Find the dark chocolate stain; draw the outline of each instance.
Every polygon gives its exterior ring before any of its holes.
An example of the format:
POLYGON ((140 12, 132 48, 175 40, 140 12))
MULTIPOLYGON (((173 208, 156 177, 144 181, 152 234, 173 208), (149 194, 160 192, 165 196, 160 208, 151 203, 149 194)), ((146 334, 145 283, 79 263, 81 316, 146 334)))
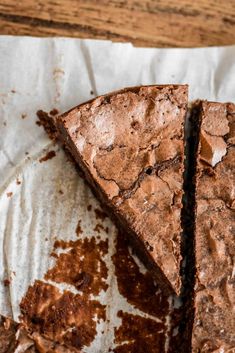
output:
POLYGON ((119 315, 122 319, 122 324, 115 332, 115 341, 119 344, 114 351, 116 353, 139 353, 146 352, 151 353, 166 352, 164 347, 166 339, 169 339, 169 347, 167 353, 176 353, 176 348, 179 343, 180 335, 177 330, 180 320, 180 309, 175 309, 169 308, 169 297, 164 294, 157 283, 153 279, 151 274, 148 270, 144 273, 140 272, 139 267, 132 256, 128 239, 124 235, 119 233, 117 237, 116 246, 116 252, 112 257, 115 267, 115 272, 117 279, 118 289, 121 295, 125 297, 128 302, 136 308, 163 321, 159 323, 150 318, 144 318, 137 315, 132 315, 127 313, 119 312, 119 315), (170 328, 165 327, 166 317, 170 315, 170 328))
POLYGON ((55 250, 52 252, 52 256, 57 257, 56 265, 45 274, 45 279, 55 281, 53 282, 71 284, 76 288, 86 294, 98 295, 101 290, 107 291, 108 286, 106 282, 108 274, 108 270, 103 258, 108 253, 108 240, 96 242, 96 240, 93 236, 91 239, 86 238, 82 240, 70 241, 66 242, 62 240, 55 242, 54 247, 55 250), (55 255, 55 251, 57 248, 64 250, 68 249, 69 251, 65 253, 60 253, 59 255, 55 255))
POLYGON ((56 154, 54 150, 50 151, 44 156, 39 159, 40 164, 41 163, 53 158, 57 155, 56 154))
POLYGON ((25 324, 32 330, 38 332, 49 339, 72 348, 80 349, 84 346, 89 346, 96 334, 96 327, 95 316, 100 320, 105 320, 105 313, 104 306, 94 300, 88 300, 87 296, 76 294, 76 295, 68 291, 61 292, 53 285, 37 280, 33 285, 29 287, 25 297, 22 300, 20 304, 21 314, 21 321, 25 324))
MULTIPOLYGON (((56 258, 55 265, 46 274, 44 278, 59 283, 64 283, 72 285, 78 290, 80 294, 74 294, 68 291, 61 292, 54 286, 37 280, 28 290, 20 305, 22 315, 21 319, 28 328, 40 334, 47 339, 63 344, 71 349, 80 349, 85 346, 89 346, 94 339, 97 332, 95 318, 105 320, 106 308, 97 301, 91 299, 91 295, 98 295, 102 289, 106 291, 108 287, 106 280, 108 276, 108 270, 103 258, 108 252, 108 240, 98 242, 96 236, 91 238, 79 239, 72 241, 57 240, 54 244, 54 248, 51 255, 56 258)), ((113 257, 119 292, 126 298, 129 303, 140 310, 163 321, 158 322, 151 318, 147 318, 119 311, 118 315, 122 320, 121 326, 115 329, 115 353, 153 353, 164 352, 164 347, 167 335, 170 335, 170 344, 174 344, 173 329, 177 327, 178 319, 176 310, 170 313, 171 317, 174 322, 168 334, 165 319, 169 312, 168 297, 164 296, 159 287, 153 280, 149 272, 142 273, 131 254, 128 241, 123 235, 119 233, 116 244, 116 252, 113 257)), ((97 208, 98 219, 104 220, 108 216, 97 208)), ((82 231, 80 219, 75 232, 79 236, 82 231)), ((108 232, 101 223, 97 223, 98 229, 103 229, 108 232)))
POLYGON ((117 237, 116 252, 112 257, 115 267, 115 273, 117 277, 118 288, 121 295, 125 297, 130 304, 146 313, 163 319, 168 313, 169 309, 168 297, 164 295, 159 286, 153 279, 151 273, 148 271, 141 273, 138 266, 128 250, 129 242, 123 234, 119 233, 117 237))
POLYGON ((122 323, 120 327, 115 329, 115 343, 119 345, 114 349, 115 353, 161 353, 165 351, 164 349, 165 341, 164 324, 155 321, 151 319, 142 317, 138 315, 134 315, 127 313, 122 312, 124 311, 119 311, 118 316, 122 319, 122 323))

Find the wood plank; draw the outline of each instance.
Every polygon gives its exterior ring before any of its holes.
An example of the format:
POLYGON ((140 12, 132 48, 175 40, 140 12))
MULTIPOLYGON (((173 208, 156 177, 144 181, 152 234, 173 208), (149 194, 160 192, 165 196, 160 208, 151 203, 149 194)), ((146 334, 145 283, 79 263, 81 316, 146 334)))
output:
POLYGON ((144 0, 140 1, 132 0, 121 1, 115 0, 49 0, 45 1, 25 0, 19 3, 12 0, 0 0, 0 34, 13 34, 43 36, 67 36, 85 38, 94 38, 111 39, 117 41, 130 41, 136 45, 143 46, 177 47, 181 46, 186 47, 235 44, 235 1, 201 0, 196 1, 186 0, 157 0, 144 0))

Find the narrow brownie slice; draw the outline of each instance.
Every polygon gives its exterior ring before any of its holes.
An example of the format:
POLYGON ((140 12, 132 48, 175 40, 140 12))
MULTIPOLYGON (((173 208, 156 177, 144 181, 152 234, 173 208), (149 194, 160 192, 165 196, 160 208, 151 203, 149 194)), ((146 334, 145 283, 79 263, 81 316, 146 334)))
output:
POLYGON ((196 194, 196 236, 195 240, 196 264, 195 307, 195 312, 192 343, 192 352, 231 352, 235 352, 235 144, 235 105, 209 102, 201 102, 199 106, 200 112, 199 116, 200 132, 197 167, 196 194))
POLYGON ((99 97, 75 108, 58 118, 56 123, 60 138, 75 158, 95 193, 117 223, 131 236, 137 252, 142 259, 154 272, 156 277, 167 290, 174 290, 178 295, 181 287, 180 271, 181 257, 181 218, 183 179, 184 145, 184 123, 187 107, 187 86, 165 85, 167 86, 146 86, 130 88, 99 97))

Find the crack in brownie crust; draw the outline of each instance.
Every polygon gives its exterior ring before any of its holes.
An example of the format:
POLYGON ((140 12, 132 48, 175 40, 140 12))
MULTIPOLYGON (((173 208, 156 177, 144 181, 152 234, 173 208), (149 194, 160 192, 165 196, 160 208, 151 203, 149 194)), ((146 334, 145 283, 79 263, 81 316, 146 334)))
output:
POLYGON ((86 178, 101 201, 106 204, 115 221, 127 231, 142 250, 143 261, 156 271, 158 278, 167 292, 175 291, 179 295, 181 288, 180 270, 181 262, 180 248, 181 244, 181 224, 180 220, 182 204, 183 166, 184 153, 183 128, 187 107, 187 86, 145 86, 127 89, 104 96, 99 97, 94 100, 77 107, 57 119, 57 126, 61 140, 68 148, 85 174, 86 178))

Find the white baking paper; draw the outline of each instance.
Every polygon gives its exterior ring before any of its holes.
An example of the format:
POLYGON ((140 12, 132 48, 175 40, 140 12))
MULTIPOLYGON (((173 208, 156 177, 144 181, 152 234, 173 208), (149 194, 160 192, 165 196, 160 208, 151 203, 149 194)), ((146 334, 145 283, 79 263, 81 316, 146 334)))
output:
MULTIPOLYGON (((113 43, 109 41, 103 41, 55 38, 42 39, 38 38, 2 36, 0 40, 0 313, 12 317, 17 321, 20 313, 19 304, 29 285, 37 279, 42 279, 48 269, 56 262, 50 255, 55 239, 74 240, 78 219, 82 220, 83 237, 96 236, 93 226, 97 223, 94 213, 87 211, 87 205, 91 204, 94 208, 100 206, 68 160, 60 146, 55 146, 42 129, 35 124, 37 109, 48 111, 55 108, 63 112, 80 103, 101 94, 125 87, 144 84, 189 83, 190 100, 199 98, 221 101, 235 101, 235 46, 194 49, 161 49, 135 48, 130 44, 113 43), (57 152, 54 158, 42 163, 38 162, 50 150, 57 152), (5 287, 3 282, 6 278, 10 279, 10 285, 5 287)), ((98 333, 92 345, 84 348, 84 352, 105 353, 113 346, 114 327, 120 325, 120 318, 116 317, 117 310, 122 310, 147 317, 149 316, 130 305, 118 292, 111 257, 114 252, 116 228, 107 218, 103 223, 111 229, 108 236, 102 229, 100 235, 102 239, 109 238, 109 251, 105 258, 109 271, 107 292, 100 293, 99 300, 105 304, 109 303, 107 315, 111 319, 109 323, 99 323, 97 327, 98 333)), ((66 288, 76 293, 76 289, 68 285, 54 284, 62 290, 66 288)))

